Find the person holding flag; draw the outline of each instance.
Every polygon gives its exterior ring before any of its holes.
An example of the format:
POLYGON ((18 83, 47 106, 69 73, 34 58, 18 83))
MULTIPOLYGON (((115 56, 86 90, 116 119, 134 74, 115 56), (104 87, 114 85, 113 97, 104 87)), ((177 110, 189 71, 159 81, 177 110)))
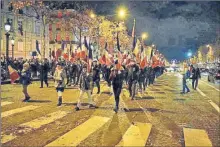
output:
POLYGON ((22 71, 18 72, 18 73, 20 77, 20 81, 19 79, 20 84, 22 84, 23 90, 22 88, 23 95, 24 93, 25 99, 23 101, 23 102, 27 102, 29 101, 31 97, 29 96, 27 88, 30 83, 31 85, 31 73, 29 69, 30 66, 29 63, 28 64, 27 62, 23 64, 23 68, 22 71))

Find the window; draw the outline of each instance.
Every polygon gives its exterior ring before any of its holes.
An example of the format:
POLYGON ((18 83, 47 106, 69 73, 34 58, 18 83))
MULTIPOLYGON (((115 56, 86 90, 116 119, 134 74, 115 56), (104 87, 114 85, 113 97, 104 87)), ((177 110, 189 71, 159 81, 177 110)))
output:
POLYGON ((1 1, 1 9, 3 9, 4 5, 4 1, 2 0, 1 1))
POLYGON ((40 24, 36 22, 35 25, 35 31, 36 35, 40 35, 41 34, 40 31, 40 24))

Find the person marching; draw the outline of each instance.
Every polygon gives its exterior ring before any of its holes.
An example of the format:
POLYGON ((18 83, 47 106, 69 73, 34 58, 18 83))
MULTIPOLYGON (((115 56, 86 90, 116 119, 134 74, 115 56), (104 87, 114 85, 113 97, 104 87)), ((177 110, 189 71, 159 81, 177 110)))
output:
MULTIPOLYGON (((95 83, 98 89, 97 95, 98 94, 100 93, 100 68, 97 63, 97 60, 94 60, 93 63, 93 88, 95 83)), ((93 92, 94 87, 92 90, 92 94, 93 92)))
POLYGON ((48 75, 49 69, 49 65, 46 58, 45 57, 44 61, 41 62, 40 67, 40 75, 41 87, 39 88, 43 88, 43 83, 44 81, 47 86, 48 87, 49 86, 48 81, 48 75))
POLYGON ((78 99, 77 106, 75 108, 76 111, 79 111, 80 109, 81 104, 81 100, 85 92, 87 94, 89 101, 89 108, 95 107, 95 105, 93 105, 93 101, 91 95, 92 85, 93 79, 92 81, 92 76, 87 70, 87 65, 83 65, 82 73, 81 73, 79 81, 80 95, 78 99))
POLYGON ((132 64, 130 68, 129 66, 128 81, 128 87, 131 99, 132 100, 134 100, 135 95, 136 91, 136 86, 138 79, 138 73, 139 69, 137 65, 135 64, 133 64, 133 66, 132 64))
POLYGON ((55 84, 56 90, 58 94, 58 102, 57 106, 61 106, 62 104, 62 93, 64 92, 65 82, 64 80, 65 76, 65 71, 64 71, 62 66, 61 63, 58 63, 57 66, 56 71, 55 69, 54 77, 53 77, 55 81, 55 84))
POLYGON ((121 67, 122 68, 118 69, 115 67, 113 68, 112 69, 110 76, 110 80, 112 81, 113 91, 115 99, 115 108, 113 110, 117 113, 119 108, 119 104, 120 94, 122 89, 123 81, 123 74, 122 70, 125 70, 121 67))
POLYGON ((24 93, 25 99, 24 98, 23 102, 26 102, 30 100, 30 97, 27 91, 27 88, 28 86, 31 82, 31 73, 29 69, 29 65, 28 63, 24 63, 23 66, 23 68, 21 72, 18 72, 19 76, 20 76, 20 80, 19 81, 21 85, 22 83, 23 88, 22 92, 24 93))

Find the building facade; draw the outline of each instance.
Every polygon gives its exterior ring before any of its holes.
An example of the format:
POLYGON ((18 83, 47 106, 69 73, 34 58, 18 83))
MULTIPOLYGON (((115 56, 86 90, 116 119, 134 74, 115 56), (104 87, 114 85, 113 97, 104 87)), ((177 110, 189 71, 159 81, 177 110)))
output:
MULTIPOLYGON (((10 0, 4 0, 2 1, 1 2, 1 39, 0 37, 1 43, 1 55, 5 55, 6 53, 6 43, 5 28, 4 26, 8 19, 11 24, 11 30, 9 33, 10 35, 9 40, 9 57, 13 56, 12 55, 12 47, 11 40, 13 37, 15 41, 14 46, 14 58, 22 58, 27 59, 32 58, 32 54, 31 53, 36 50, 36 39, 39 43, 39 47, 41 52, 42 52, 41 47, 41 43, 43 40, 43 27, 41 22, 35 18, 33 17, 28 17, 21 13, 24 12, 30 14, 35 12, 31 12, 28 8, 26 8, 18 12, 21 14, 14 14, 12 5, 11 7, 10 4, 10 0)), ((49 30, 47 25, 46 28, 46 44, 45 57, 49 57, 49 30)), ((38 57, 40 58, 41 57, 38 53, 38 57)))

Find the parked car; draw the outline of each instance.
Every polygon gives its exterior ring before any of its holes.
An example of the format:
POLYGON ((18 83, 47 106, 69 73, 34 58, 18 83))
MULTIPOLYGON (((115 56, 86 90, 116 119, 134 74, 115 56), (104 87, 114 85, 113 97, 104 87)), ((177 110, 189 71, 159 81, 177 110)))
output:
POLYGON ((214 83, 218 81, 220 81, 220 69, 210 69, 209 72, 208 77, 208 81, 214 83))

